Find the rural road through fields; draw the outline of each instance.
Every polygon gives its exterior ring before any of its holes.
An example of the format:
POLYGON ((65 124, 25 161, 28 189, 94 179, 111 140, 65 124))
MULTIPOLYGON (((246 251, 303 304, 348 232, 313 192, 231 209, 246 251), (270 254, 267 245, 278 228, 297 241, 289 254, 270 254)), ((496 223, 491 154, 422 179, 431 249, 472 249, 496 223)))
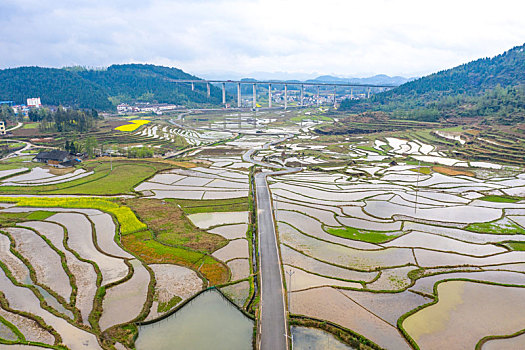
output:
MULTIPOLYGON (((284 170, 272 172, 256 173, 255 178, 257 205, 257 214, 259 245, 259 260, 261 278, 260 325, 260 339, 259 350, 284 350, 288 348, 288 330, 286 322, 286 312, 281 267, 275 228, 270 191, 267 182, 267 175, 280 175, 300 171, 302 168, 288 168, 284 170)), ((243 155, 243 160, 265 167, 280 168, 274 165, 258 161, 251 158, 256 150, 250 150, 243 155)), ((263 149, 267 149, 272 145, 286 140, 289 136, 264 145, 263 149)))
POLYGON ((260 349, 265 350, 283 350, 287 349, 287 332, 283 285, 274 223, 269 189, 267 188, 266 173, 258 173, 255 177, 257 205, 260 268, 261 278, 261 303, 260 308, 261 316, 260 333, 261 331, 260 344, 260 349))

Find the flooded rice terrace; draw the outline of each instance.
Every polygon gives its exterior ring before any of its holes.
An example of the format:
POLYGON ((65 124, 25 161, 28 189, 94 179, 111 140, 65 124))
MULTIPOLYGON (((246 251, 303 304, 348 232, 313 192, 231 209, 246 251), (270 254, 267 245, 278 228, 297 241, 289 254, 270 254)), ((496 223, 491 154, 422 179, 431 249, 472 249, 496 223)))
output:
POLYGON ((199 295, 179 310, 161 321, 139 327, 139 336, 136 342, 136 349, 140 350, 155 349, 159 350, 182 349, 214 349, 243 350, 252 349, 252 341, 254 322, 241 312, 217 291, 209 290, 199 295))
POLYGON ((291 332, 293 339, 293 348, 297 350, 331 349, 332 350, 353 350, 355 348, 341 342, 331 334, 321 330, 314 328, 301 327, 297 326, 291 326, 291 332))

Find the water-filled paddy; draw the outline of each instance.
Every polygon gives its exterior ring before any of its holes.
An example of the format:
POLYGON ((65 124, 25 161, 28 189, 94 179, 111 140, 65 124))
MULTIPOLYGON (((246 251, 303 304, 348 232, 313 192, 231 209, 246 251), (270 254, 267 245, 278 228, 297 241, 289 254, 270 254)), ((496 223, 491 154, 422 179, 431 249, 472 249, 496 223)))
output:
POLYGON ((248 223, 248 212, 219 212, 217 213, 200 213, 188 215, 188 217, 192 222, 196 226, 203 229, 207 229, 214 226, 230 224, 244 223, 248 223))
POLYGON ((522 329, 525 322, 525 315, 522 311, 525 306, 525 288, 506 287, 461 281, 451 281, 439 284, 437 292, 439 299, 438 303, 427 307, 410 316, 403 322, 403 326, 411 337, 419 344, 422 349, 441 348, 454 348, 473 349, 480 339, 489 335, 512 334, 522 329))
POLYGON ((55 222, 64 225, 68 232, 68 246, 80 254, 79 255, 85 259, 93 261, 99 266, 103 277, 103 285, 120 280, 127 275, 128 269, 123 260, 106 255, 100 252, 95 246, 93 240, 91 223, 85 215, 74 213, 58 213, 46 219, 51 222, 55 222))
POLYGON ((59 256, 46 242, 33 231, 22 228, 9 228, 5 230, 9 232, 16 242, 16 250, 20 253, 27 259, 35 271, 37 281, 49 287, 59 295, 68 300, 71 294, 72 290, 68 276, 64 270, 59 256))
POLYGON ((292 293, 291 299, 291 312, 293 313, 331 321, 353 330, 374 341, 379 345, 388 349, 411 349, 409 345, 395 327, 364 309, 340 291, 330 287, 323 287, 292 293))
POLYGON ((140 350, 144 349, 171 350, 175 348, 201 350, 215 349, 234 350, 247 350, 252 349, 253 321, 247 317, 228 301, 221 296, 219 292, 211 290, 203 293, 176 312, 162 321, 139 327, 139 336, 136 342, 136 348, 140 350))
POLYGON ((134 259, 130 261, 134 269, 134 273, 130 280, 107 289, 103 302, 103 312, 99 322, 101 330, 105 330, 114 325, 124 323, 130 321, 139 315, 146 301, 150 277, 149 273, 139 260, 134 259))
POLYGON ((378 272, 363 272, 351 270, 343 268, 316 260, 313 258, 305 255, 282 244, 280 248, 281 249, 282 263, 288 265, 297 267, 315 274, 346 280, 370 282, 377 277, 378 272))
POLYGON ((336 337, 331 334, 319 329, 295 326, 291 326, 291 333, 293 337, 293 348, 297 350, 313 350, 320 349, 343 350, 350 350, 356 349, 339 341, 336 337))

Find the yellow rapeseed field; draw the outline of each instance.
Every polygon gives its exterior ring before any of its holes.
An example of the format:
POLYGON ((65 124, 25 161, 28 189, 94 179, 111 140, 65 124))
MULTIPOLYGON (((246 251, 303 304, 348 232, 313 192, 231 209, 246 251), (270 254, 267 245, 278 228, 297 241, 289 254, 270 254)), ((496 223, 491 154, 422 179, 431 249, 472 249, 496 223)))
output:
POLYGON ((126 124, 115 128, 115 130, 129 132, 134 131, 141 126, 151 122, 150 120, 131 120, 130 123, 132 124, 126 124))
POLYGON ((64 197, 60 198, 54 197, 5 197, 0 197, 0 202, 16 203, 19 207, 34 207, 51 208, 55 207, 68 208, 91 209, 97 209, 114 215, 119 224, 121 233, 126 234, 144 230, 148 227, 138 219, 130 208, 125 206, 121 206, 114 202, 102 198, 92 197, 64 197))

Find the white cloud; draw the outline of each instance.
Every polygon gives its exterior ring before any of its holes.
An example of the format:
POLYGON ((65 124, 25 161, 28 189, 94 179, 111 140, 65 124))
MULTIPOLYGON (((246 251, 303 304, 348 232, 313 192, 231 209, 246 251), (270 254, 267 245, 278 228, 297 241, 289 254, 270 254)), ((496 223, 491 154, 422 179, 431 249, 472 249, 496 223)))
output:
POLYGON ((74 64, 97 66, 128 62, 145 62, 176 66, 193 73, 232 71, 248 74, 255 71, 312 73, 362 76, 377 73, 412 76, 447 68, 479 57, 492 56, 523 42, 525 37, 525 2, 517 0, 471 1, 371 0, 367 1, 329 0, 318 1, 300 0, 265 0, 243 1, 228 0, 172 1, 168 0, 128 1, 79 0, 75 1, 27 0, 4 0, 0 7, 0 67, 27 65, 61 66, 74 64))

